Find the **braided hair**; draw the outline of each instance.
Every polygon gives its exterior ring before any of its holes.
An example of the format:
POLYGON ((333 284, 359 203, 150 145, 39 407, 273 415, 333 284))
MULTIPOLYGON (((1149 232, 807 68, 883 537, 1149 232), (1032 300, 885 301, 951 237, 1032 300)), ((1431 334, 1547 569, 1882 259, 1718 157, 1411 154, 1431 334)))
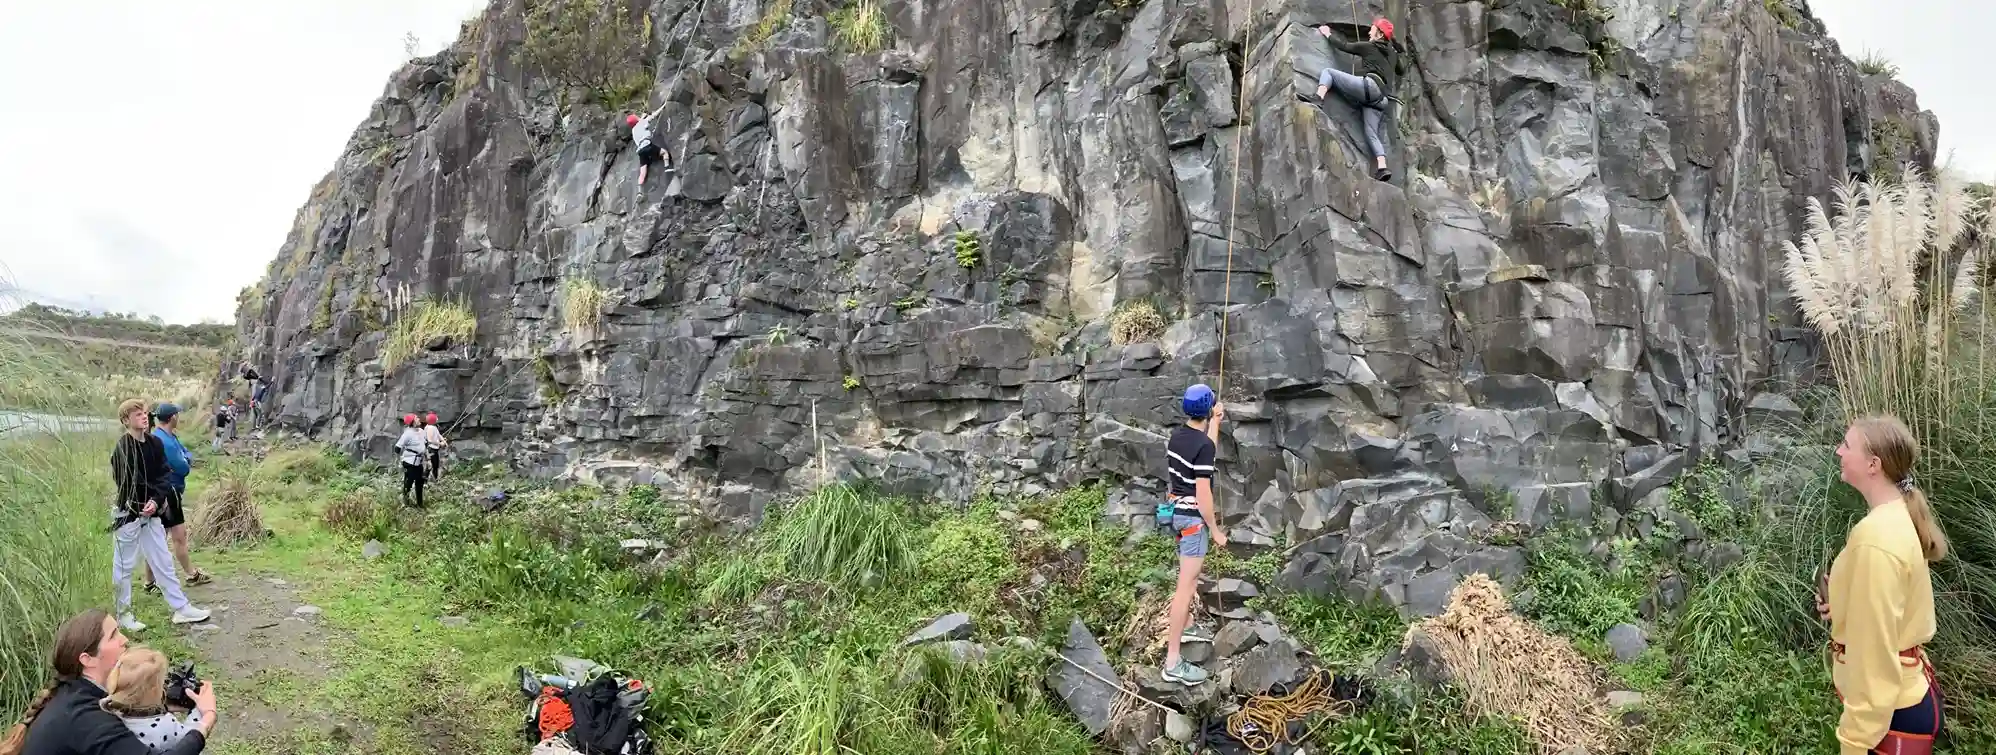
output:
POLYGON ((0 755, 19 755, 25 746, 27 731, 42 711, 62 683, 80 678, 83 671, 79 657, 85 654, 96 654, 104 635, 103 624, 110 614, 100 609, 88 609, 72 617, 58 629, 51 662, 54 675, 49 684, 27 707, 19 721, 0 742, 0 755))

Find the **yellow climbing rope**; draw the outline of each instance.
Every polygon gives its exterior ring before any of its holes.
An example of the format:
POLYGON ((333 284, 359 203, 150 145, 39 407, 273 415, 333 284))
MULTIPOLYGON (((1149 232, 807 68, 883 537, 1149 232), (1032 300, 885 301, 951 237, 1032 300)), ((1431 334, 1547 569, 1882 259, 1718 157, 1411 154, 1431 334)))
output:
POLYGON ((1223 307, 1221 313, 1217 385, 1217 400, 1224 401, 1226 380, 1225 364, 1228 329, 1228 311, 1231 305, 1232 264, 1234 252, 1236 226, 1239 218, 1238 202, 1243 135, 1248 126, 1244 117, 1251 90, 1252 62, 1251 58, 1254 46, 1252 27, 1255 20, 1256 1, 1249 0, 1248 11, 1243 28, 1244 40, 1242 67, 1243 75, 1237 111, 1236 138, 1233 151, 1231 199, 1228 207, 1229 215, 1223 307))
POLYGON ((1226 719, 1226 732, 1250 750, 1257 753, 1269 752, 1281 744, 1297 745, 1302 739, 1290 737, 1289 722, 1320 712, 1349 713, 1353 707, 1350 701, 1337 699, 1333 695, 1334 675, 1326 669, 1313 672, 1285 696, 1255 695, 1241 709, 1226 719))

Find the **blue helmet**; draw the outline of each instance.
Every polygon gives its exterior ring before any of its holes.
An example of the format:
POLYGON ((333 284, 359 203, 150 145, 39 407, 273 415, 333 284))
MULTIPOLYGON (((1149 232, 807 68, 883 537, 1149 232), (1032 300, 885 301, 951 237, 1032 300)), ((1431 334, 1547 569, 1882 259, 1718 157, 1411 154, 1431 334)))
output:
POLYGON ((1199 419, 1207 417, 1211 412, 1216 402, 1216 396, 1213 390, 1204 383, 1193 385, 1186 390, 1181 403, 1183 411, 1188 417, 1199 419))

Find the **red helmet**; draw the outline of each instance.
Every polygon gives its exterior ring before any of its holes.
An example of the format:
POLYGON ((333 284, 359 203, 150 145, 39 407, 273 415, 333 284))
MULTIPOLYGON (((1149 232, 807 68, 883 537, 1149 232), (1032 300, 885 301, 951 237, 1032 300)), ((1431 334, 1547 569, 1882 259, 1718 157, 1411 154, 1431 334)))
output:
POLYGON ((403 418, 404 425, 414 425, 417 420, 417 415, 413 414, 406 414, 403 418))
POLYGON ((639 121, 639 117, 635 114, 627 114, 627 126, 635 126, 639 121))
POLYGON ((1393 38, 1394 30, 1393 24, 1387 19, 1383 17, 1377 17, 1372 25, 1379 30, 1383 38, 1390 40, 1393 38))
POLYGON ((429 424, 435 424, 437 421, 437 415, 433 412, 428 412, 425 417, 425 421, 429 424))

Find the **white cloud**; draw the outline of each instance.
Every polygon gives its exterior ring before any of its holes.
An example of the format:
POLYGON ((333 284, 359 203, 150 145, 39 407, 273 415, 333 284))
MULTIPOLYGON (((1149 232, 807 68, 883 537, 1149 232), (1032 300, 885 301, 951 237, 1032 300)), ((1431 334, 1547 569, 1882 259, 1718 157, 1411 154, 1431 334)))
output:
POLYGON ((169 321, 230 320, 237 290, 259 278, 289 230, 298 206, 323 176, 394 70, 406 60, 403 35, 414 32, 423 42, 421 54, 437 51, 457 35, 458 25, 485 5, 484 0, 196 0, 172 3, 95 0, 87 2, 11 4, 0 30, 0 92, 6 92, 8 112, 0 127, 0 268, 20 289, 53 299, 160 316, 169 321))

